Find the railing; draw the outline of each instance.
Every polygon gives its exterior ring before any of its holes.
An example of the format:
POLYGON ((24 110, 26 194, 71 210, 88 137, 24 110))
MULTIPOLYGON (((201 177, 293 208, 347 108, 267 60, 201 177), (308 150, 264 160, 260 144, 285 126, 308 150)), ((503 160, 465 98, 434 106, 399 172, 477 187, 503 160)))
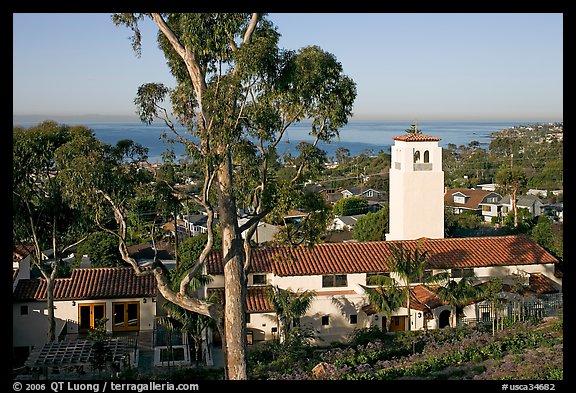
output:
POLYGON ((525 298, 519 301, 510 301, 493 304, 489 301, 476 305, 478 318, 465 318, 459 319, 458 324, 461 325, 492 326, 494 319, 506 319, 516 321, 523 321, 535 318, 539 319, 550 316, 557 315, 563 308, 563 293, 556 293, 541 295, 537 298, 525 298))

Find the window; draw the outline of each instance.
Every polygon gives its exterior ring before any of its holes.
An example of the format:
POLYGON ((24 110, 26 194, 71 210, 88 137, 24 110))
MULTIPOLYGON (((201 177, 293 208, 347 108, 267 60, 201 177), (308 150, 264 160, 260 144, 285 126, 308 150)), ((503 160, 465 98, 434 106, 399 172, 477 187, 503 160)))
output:
POLYGON ((350 324, 357 324, 357 314, 352 314, 349 316, 350 320, 350 324))
POLYGON ((322 280, 322 286, 323 288, 330 287, 346 287, 347 285, 347 275, 343 274, 344 275, 323 275, 322 280))
POLYGON ((474 275, 474 269, 470 268, 465 268, 459 269, 461 268, 454 268, 456 269, 451 269, 451 277, 454 278, 473 277, 474 275))
POLYGON ((249 331, 251 330, 247 331, 247 344, 249 345, 253 345, 253 331, 249 331))
POLYGON ((90 304, 80 304, 78 308, 79 318, 79 333, 85 333, 92 329, 96 327, 99 320, 105 318, 105 304, 101 303, 94 303, 90 304))
POLYGON ((429 163, 429 152, 427 149, 424 153, 424 163, 429 163))
POLYGON ((466 202, 466 196, 462 196, 461 195, 457 196, 454 196, 454 203, 458 203, 465 204, 466 202))
POLYGON ((20 315, 28 315, 29 311, 28 309, 28 305, 23 305, 21 306, 20 307, 20 315))
POLYGON ((414 156, 414 161, 412 162, 416 163, 420 161, 420 151, 415 151, 414 156))
POLYGON ((329 316, 322 316, 321 321, 322 326, 328 326, 329 324, 329 316))
POLYGON ((120 303, 113 303, 113 331, 128 331, 139 330, 139 302, 124 302, 120 303))
POLYGON ((252 277, 253 281, 253 285, 259 285, 266 284, 266 275, 262 274, 254 274, 252 277))
POLYGON ((271 330, 272 333, 276 333, 277 331, 277 327, 272 327, 271 330))

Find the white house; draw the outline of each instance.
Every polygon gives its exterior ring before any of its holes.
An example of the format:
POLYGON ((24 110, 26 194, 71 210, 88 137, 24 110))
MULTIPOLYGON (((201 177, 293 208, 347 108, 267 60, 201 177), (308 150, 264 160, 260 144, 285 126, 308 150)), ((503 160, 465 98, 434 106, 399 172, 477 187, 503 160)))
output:
POLYGON ((365 216, 365 214, 359 214, 361 215, 343 216, 335 216, 328 228, 328 230, 338 230, 338 231, 342 230, 351 231, 354 227, 359 218, 365 216))
MULTIPOLYGON (((518 209, 522 208, 527 209, 531 217, 533 218, 543 214, 543 208, 545 205, 539 197, 535 195, 522 195, 517 197, 516 205, 518 209)), ((511 196, 507 195, 502 198, 499 203, 501 206, 501 212, 503 216, 506 216, 509 212, 513 211, 511 196)))
POLYGON ((455 214, 460 214, 466 211, 473 211, 482 216, 483 221, 491 223, 492 217, 498 217, 501 209, 501 205, 500 203, 502 196, 496 192, 476 189, 458 188, 446 189, 444 196, 444 205, 448 208, 455 214))
MULTIPOLYGON (((561 292, 562 279, 554 274, 558 260, 527 236, 492 236, 487 237, 430 239, 426 238, 404 241, 358 242, 316 244, 313 248, 302 246, 294 248, 283 246, 252 249, 253 266, 248 278, 248 311, 250 317, 247 325, 251 342, 255 343, 277 336, 278 329, 273 310, 265 295, 265 286, 272 285, 295 291, 313 290, 317 293, 311 307, 301 320, 301 326, 313 329, 316 333, 316 343, 321 346, 334 341, 343 341, 354 328, 376 326, 386 328, 386 315, 373 311, 362 287, 367 285, 367 277, 372 274, 387 274, 397 279, 401 286, 405 283, 390 270, 390 258, 395 244, 402 243, 405 248, 424 250, 428 253, 428 273, 449 272, 455 280, 467 275, 474 275, 476 285, 497 277, 508 278, 515 275, 523 275, 533 281, 525 282, 533 293, 538 293, 540 283, 531 278, 535 275, 556 292, 561 292)), ((408 327, 407 308, 403 307, 396 311, 389 322, 391 331, 431 329, 445 326, 452 311, 430 289, 413 282, 411 298, 411 328, 408 327)), ((205 272, 215 278, 206 289, 206 294, 224 291, 222 256, 220 251, 212 251, 205 272)))

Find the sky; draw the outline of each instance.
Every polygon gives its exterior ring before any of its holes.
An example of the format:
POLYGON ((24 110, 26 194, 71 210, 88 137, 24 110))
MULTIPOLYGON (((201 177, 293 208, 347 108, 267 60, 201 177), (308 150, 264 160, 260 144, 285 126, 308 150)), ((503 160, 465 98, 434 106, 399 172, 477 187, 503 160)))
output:
MULTIPOLYGON (((563 16, 562 12, 498 13, 270 13, 269 17, 281 32, 280 47, 295 50, 314 44, 333 54, 342 65, 344 73, 355 81, 358 90, 353 110, 353 120, 495 120, 518 121, 563 121, 563 16)), ((13 118, 35 117, 60 121, 122 119, 138 121, 133 103, 138 87, 144 83, 155 82, 174 88, 175 82, 156 43, 157 27, 149 20, 142 25, 143 43, 140 59, 132 51, 129 28, 115 26, 108 13, 13 13, 13 118)))

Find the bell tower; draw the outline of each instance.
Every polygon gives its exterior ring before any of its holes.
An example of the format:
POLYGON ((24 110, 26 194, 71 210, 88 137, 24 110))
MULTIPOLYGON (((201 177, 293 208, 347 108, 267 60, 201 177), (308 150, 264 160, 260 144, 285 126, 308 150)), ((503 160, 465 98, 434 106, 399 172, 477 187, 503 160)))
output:
POLYGON ((392 138, 395 142, 391 149, 391 165, 389 177, 389 229, 390 233, 386 234, 386 240, 412 240, 424 237, 431 238, 444 238, 444 173, 442 169, 442 149, 439 145, 440 138, 425 135, 413 124, 411 129, 406 130, 407 134, 392 138))

